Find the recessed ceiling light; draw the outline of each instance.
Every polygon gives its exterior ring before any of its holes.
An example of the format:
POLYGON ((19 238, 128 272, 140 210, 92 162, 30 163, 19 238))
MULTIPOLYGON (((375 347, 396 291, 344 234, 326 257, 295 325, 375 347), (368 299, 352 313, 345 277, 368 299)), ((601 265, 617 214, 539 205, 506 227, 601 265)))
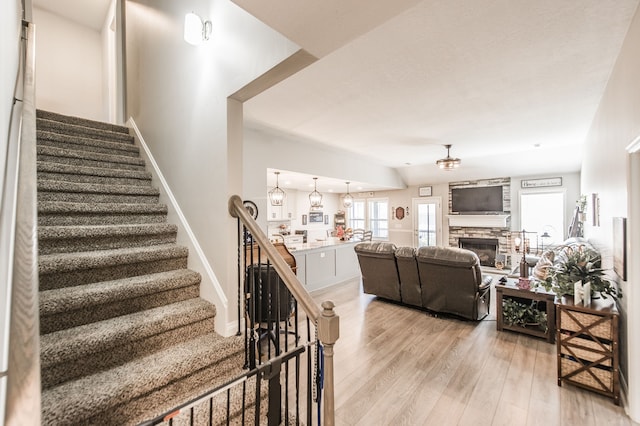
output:
POLYGON ((409 166, 412 164, 410 162, 406 162, 405 165, 409 166))
POLYGON ((539 143, 537 143, 533 145, 535 148, 538 148, 542 145, 539 143))

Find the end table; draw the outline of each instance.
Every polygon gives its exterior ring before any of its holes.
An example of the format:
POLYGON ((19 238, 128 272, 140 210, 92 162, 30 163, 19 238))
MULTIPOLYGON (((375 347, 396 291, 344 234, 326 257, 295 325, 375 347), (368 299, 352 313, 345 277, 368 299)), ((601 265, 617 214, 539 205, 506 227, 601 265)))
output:
POLYGON ((508 330, 529 335, 546 339, 550 343, 554 343, 556 334, 555 329, 556 322, 555 315, 555 293, 546 291, 543 289, 534 289, 530 290, 522 289, 516 286, 517 279, 508 279, 506 284, 496 284, 496 322, 498 331, 508 330), (504 322, 503 307, 503 299, 512 299, 530 305, 532 301, 541 302, 544 310, 547 314, 547 333, 540 329, 523 327, 514 325, 509 325, 504 322))

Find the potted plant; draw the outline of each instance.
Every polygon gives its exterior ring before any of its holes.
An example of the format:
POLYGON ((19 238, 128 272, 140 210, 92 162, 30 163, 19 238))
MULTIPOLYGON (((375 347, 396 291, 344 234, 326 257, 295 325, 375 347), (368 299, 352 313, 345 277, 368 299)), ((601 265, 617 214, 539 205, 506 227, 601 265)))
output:
POLYGON ((547 317, 547 313, 543 310, 538 309, 538 301, 532 300, 530 305, 522 303, 510 298, 505 298, 503 301, 503 306, 502 313, 504 323, 510 326, 517 326, 525 328, 529 328, 534 327, 540 329, 543 333, 548 333, 547 317))
POLYGON ((610 297, 616 299, 622 297, 620 290, 605 277, 605 272, 601 267, 601 259, 598 252, 584 245, 560 246, 545 254, 547 266, 539 269, 543 270, 535 275, 536 285, 544 287, 548 291, 553 290, 558 296, 575 295, 575 285, 578 281, 582 286, 590 282, 591 297, 596 298, 598 294, 605 298, 610 297))

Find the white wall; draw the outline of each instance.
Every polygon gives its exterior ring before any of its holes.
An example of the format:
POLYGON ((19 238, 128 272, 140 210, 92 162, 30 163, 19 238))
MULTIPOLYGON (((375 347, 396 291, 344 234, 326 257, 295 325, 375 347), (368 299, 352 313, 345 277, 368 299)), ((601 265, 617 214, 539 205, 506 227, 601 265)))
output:
MULTIPOLYGON (((582 193, 587 194, 598 193, 600 200, 600 226, 593 226, 588 222, 584 233, 603 253, 603 267, 612 268, 612 222, 614 217, 627 217, 629 205, 627 189, 628 157, 625 149, 640 133, 640 54, 640 11, 637 10, 620 53, 588 135, 583 157, 583 165, 581 177, 582 193)), ((618 279, 624 294, 619 304, 621 316, 621 370, 628 385, 628 407, 631 416, 636 422, 640 421, 640 319, 636 309, 640 303, 639 282, 622 282, 618 279)), ((637 262, 639 253, 628 252, 626 262, 637 262)), ((637 228, 640 224, 636 223, 628 223, 628 227, 637 228)), ((589 204, 587 217, 592 213, 589 204)))
MULTIPOLYGON (((449 239, 447 215, 449 214, 448 209, 449 183, 425 183, 400 190, 384 191, 376 191, 374 197, 389 198, 389 207, 409 207, 409 213, 403 220, 391 219, 389 225, 389 240, 398 246, 413 246, 413 216, 412 205, 413 199, 419 198, 419 187, 426 186, 432 186, 432 197, 440 197, 442 204, 442 244, 446 246, 449 239)), ((565 218, 568 227, 575 204, 580 195, 580 173, 560 173, 552 175, 554 177, 558 176, 562 177, 562 187, 542 188, 537 191, 561 189, 566 193, 565 218)), ((523 191, 520 187, 522 179, 533 179, 550 177, 545 175, 535 176, 517 177, 511 178, 511 230, 518 230, 520 226, 519 219, 519 195, 523 191)), ((526 190, 530 192, 534 190, 526 190)))
POLYGON ((34 6, 33 17, 37 29, 36 34, 36 107, 42 109, 86 118, 108 121, 108 113, 104 107, 103 96, 102 40, 99 32, 34 6))
POLYGON ((117 123, 117 110, 116 106, 117 100, 117 80, 116 57, 117 52, 116 47, 116 28, 115 21, 116 5, 115 0, 111 0, 100 34, 101 39, 102 69, 102 108, 104 120, 114 123, 117 123))
POLYGON ((197 0, 186 2, 171 0, 139 0, 126 3, 127 95, 127 109, 138 125, 200 245, 230 303, 227 307, 219 306, 216 324, 234 321, 236 314, 237 270, 233 265, 237 255, 236 240, 232 236, 236 229, 235 220, 230 217, 227 204, 229 196, 241 190, 242 163, 241 130, 241 110, 235 102, 226 101, 229 96, 298 50, 297 46, 227 0, 197 0), (183 40, 184 14, 192 11, 213 22, 211 40, 200 46, 191 46, 183 40))
MULTIPOLYGON (((395 169, 373 163, 363 158, 343 152, 337 149, 313 144, 301 139, 275 132, 265 132, 245 127, 244 138, 245 149, 243 159, 244 168, 243 181, 243 190, 244 198, 254 201, 258 207, 259 211, 266 211, 267 195, 267 168, 284 170, 352 181, 366 182, 377 185, 394 188, 405 188, 404 183, 395 169)), ((258 222, 266 230, 266 216, 259 217, 258 222)), ((331 217, 339 207, 337 202, 334 210, 329 210, 329 205, 325 210, 330 212, 331 217)), ((297 198, 306 198, 308 209, 308 198, 304 195, 297 198)), ((303 213, 298 208, 298 216, 303 213)))
POLYGON ((563 239, 567 237, 567 231, 572 219, 575 206, 581 195, 580 186, 580 173, 557 173, 559 174, 513 177, 511 180, 511 230, 521 230, 520 219, 520 194, 524 193, 558 191, 564 191, 565 197, 565 206, 564 211, 565 215, 564 237, 563 239), (562 185, 557 187, 532 188, 522 189, 521 184, 522 180, 531 179, 547 178, 550 177, 562 177, 562 185))

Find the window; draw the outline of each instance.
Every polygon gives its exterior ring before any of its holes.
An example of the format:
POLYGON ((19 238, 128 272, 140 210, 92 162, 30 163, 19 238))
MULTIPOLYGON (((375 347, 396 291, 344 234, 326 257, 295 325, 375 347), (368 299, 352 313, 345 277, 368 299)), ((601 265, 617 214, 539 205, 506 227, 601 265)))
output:
POLYGON ((530 241, 530 247, 537 249, 539 245, 542 249, 550 245, 563 243, 564 237, 564 214, 565 196, 564 192, 536 192, 534 193, 521 193, 520 198, 520 207, 521 229, 530 232, 537 233, 529 235, 530 241))
POLYGON ((378 199, 355 200, 348 211, 348 218, 349 226, 353 229, 359 228, 372 231, 373 238, 380 239, 388 239, 389 233, 388 229, 389 213, 388 199, 378 199))
POLYGON ((354 200, 353 204, 349 209, 348 218, 349 216, 349 226, 353 229, 365 229, 365 200, 354 200))
POLYGON ((388 216, 389 208, 387 199, 369 199, 368 202, 369 207, 368 210, 368 218, 369 228, 372 232, 373 238, 388 239, 388 216))

